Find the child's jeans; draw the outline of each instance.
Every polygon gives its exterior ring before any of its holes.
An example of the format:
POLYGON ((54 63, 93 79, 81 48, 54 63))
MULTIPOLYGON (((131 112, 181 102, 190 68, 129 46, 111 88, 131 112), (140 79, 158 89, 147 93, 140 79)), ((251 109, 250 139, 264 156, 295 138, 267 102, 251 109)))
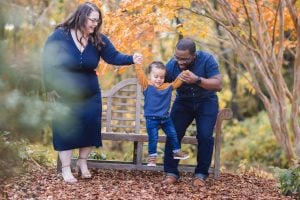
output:
POLYGON ((178 152, 180 149, 179 143, 178 141, 177 134, 172 121, 169 117, 145 117, 146 119, 146 125, 148 137, 148 150, 149 156, 157 156, 157 155, 158 132, 160 126, 167 136, 169 141, 170 141, 172 146, 173 152, 174 153, 178 152))

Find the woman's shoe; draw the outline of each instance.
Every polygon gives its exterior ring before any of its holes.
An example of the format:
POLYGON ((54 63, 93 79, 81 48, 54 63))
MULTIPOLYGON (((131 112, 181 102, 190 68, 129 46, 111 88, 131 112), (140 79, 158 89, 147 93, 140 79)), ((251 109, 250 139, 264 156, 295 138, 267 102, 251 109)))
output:
POLYGON ((68 183, 76 183, 77 181, 77 180, 73 175, 71 171, 70 165, 66 165, 68 166, 62 166, 62 176, 65 182, 68 183))
POLYGON ((87 162, 87 158, 78 158, 76 165, 77 173, 81 174, 81 177, 84 179, 90 179, 92 176, 89 170, 88 171, 87 162))

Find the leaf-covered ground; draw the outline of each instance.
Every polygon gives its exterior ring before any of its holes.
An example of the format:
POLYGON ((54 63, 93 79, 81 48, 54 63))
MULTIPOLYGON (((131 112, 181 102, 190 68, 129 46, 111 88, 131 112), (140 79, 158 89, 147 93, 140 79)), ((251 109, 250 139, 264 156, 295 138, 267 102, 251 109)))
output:
POLYGON ((219 180, 208 179, 206 186, 201 188, 195 188, 191 185, 192 181, 192 173, 184 173, 178 183, 174 185, 168 186, 160 185, 163 179, 164 173, 160 172, 147 172, 129 171, 107 170, 92 170, 93 178, 89 180, 83 180, 79 178, 78 182, 74 184, 67 184, 62 181, 62 177, 56 174, 55 169, 33 170, 21 176, 9 179, 1 183, 0 193, 4 199, 72 199, 100 199, 104 200, 109 199, 117 200, 144 199, 161 199, 159 200, 170 199, 188 200, 195 199, 264 199, 268 200, 273 199, 293 199, 280 194, 275 181, 245 174, 243 175, 235 175, 227 173, 222 173, 219 180))

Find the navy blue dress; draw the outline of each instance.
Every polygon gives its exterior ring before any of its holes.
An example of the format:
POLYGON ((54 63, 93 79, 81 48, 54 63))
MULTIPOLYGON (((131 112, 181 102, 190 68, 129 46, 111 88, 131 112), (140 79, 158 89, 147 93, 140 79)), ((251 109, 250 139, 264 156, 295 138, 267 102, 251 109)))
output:
POLYGON ((98 81, 98 78, 95 71, 101 58, 103 58, 107 63, 117 65, 126 65, 133 64, 133 60, 132 56, 122 54, 118 52, 108 38, 103 35, 102 38, 105 44, 100 50, 89 41, 83 52, 80 52, 73 39, 69 30, 65 30, 58 28, 49 37, 45 45, 43 55, 43 72, 45 85, 47 92, 54 90, 60 95, 56 102, 56 110, 52 121, 53 137, 53 141, 54 149, 58 151, 68 150, 85 147, 93 146, 97 147, 102 146, 101 133, 101 114, 102 110, 101 97, 101 92, 98 81))

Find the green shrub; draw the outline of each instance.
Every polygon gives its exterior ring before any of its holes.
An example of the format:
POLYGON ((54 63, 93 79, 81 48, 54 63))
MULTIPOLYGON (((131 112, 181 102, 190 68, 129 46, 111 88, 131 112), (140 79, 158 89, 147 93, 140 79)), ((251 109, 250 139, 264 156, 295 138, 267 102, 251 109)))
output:
POLYGON ((222 165, 229 169, 234 169, 237 167, 241 160, 247 160, 248 163, 253 166, 259 165, 265 167, 272 166, 276 166, 282 168, 288 168, 288 162, 284 155, 284 154, 273 133, 266 113, 261 111, 257 116, 241 121, 232 120, 228 124, 224 126, 223 135, 221 158, 222 165))
POLYGON ((284 195, 290 195, 294 196, 299 199, 300 199, 300 167, 298 166, 294 167, 292 167, 288 169, 285 169, 275 168, 275 173, 277 178, 278 178, 280 186, 279 187, 280 189, 284 195))

